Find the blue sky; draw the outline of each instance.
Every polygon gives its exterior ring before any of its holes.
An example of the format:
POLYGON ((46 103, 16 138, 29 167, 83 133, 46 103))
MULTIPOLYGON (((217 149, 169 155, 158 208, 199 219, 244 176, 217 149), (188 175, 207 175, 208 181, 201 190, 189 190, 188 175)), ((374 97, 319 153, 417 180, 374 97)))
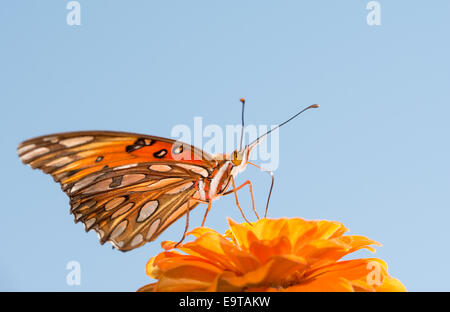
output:
MULTIPOLYGON (((246 121, 254 125, 279 123, 306 105, 318 103, 322 106, 283 127, 280 132, 280 165, 275 173, 276 181, 269 213, 271 217, 294 216, 342 221, 355 234, 365 235, 384 244, 374 255, 366 251, 356 254, 362 257, 376 256, 387 261, 390 273, 401 280, 410 291, 448 290, 450 252, 448 247, 449 227, 450 148, 448 141, 450 130, 450 44, 447 36, 450 25, 450 3, 446 1, 381 1, 381 26, 369 26, 366 21, 368 1, 161 1, 81 1, 81 26, 70 26, 66 24, 67 1, 16 1, 3 1, 0 7, 0 82, 2 164, 0 230, 3 243, 0 259, 0 290, 133 291, 150 281, 144 271, 147 260, 161 250, 159 243, 163 240, 178 240, 184 228, 184 221, 177 222, 153 243, 128 253, 112 250, 109 244, 100 247, 95 233, 85 233, 81 223, 74 226, 67 197, 50 177, 22 165, 16 154, 17 143, 32 137, 55 132, 98 129, 136 132, 168 137, 176 124, 193 125, 193 117, 201 115, 204 124, 230 125, 240 122, 240 97, 247 98, 246 121), (81 264, 81 286, 68 286, 66 264, 75 260, 81 264)), ((226 217, 242 220, 231 196, 215 201, 206 225, 222 232, 226 229, 226 217)), ((270 179, 256 169, 248 168, 238 181, 253 180, 258 210, 263 211, 270 179)), ((200 225, 205 207, 201 206, 191 214, 191 226, 200 225)), ((244 191, 239 195, 244 208, 251 217, 249 195, 244 191)))

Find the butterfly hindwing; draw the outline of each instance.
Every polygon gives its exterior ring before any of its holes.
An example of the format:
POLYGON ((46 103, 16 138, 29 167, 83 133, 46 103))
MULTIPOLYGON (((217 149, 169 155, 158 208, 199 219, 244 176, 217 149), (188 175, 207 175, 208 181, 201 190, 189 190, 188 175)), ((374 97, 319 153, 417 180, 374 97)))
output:
POLYGON ((208 176, 214 166, 214 159, 200 150, 186 144, 181 144, 173 140, 150 136, 118 132, 89 131, 57 134, 37 138, 26 141, 19 145, 18 152, 23 162, 52 175, 70 197, 71 211, 75 216, 75 222, 81 221, 85 224, 86 230, 95 229, 99 235, 101 242, 110 241, 121 250, 130 250, 142 245, 147 241, 154 240, 164 229, 183 215, 188 210, 199 204, 190 200, 197 191, 195 184, 200 178, 208 176))
MULTIPOLYGON (((71 198, 71 211, 74 215, 76 221, 81 221, 85 224, 86 230, 94 229, 99 235, 102 244, 107 241, 111 241, 117 248, 124 251, 133 249, 155 239, 165 228, 187 212, 187 204, 192 196, 196 191, 193 180, 178 178, 162 177, 158 179, 152 179, 138 184, 133 187, 128 187, 112 192, 106 192, 95 195, 79 195, 71 198)), ((198 203, 190 203, 189 209, 194 208, 198 203)))

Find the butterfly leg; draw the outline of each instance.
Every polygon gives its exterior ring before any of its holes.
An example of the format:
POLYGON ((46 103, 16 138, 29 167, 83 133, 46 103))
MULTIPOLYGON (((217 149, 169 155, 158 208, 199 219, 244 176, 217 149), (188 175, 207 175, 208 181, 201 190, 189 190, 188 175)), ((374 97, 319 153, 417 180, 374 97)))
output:
POLYGON ((203 227, 206 220, 206 218, 211 208, 211 201, 208 202, 208 206, 207 208, 204 216, 203 219, 201 226, 202 227, 203 227))
POLYGON ((231 176, 231 180, 233 188, 233 190, 224 193, 224 196, 233 192, 235 196, 236 203, 243 217, 247 223, 251 224, 252 223, 248 220, 243 212, 242 208, 240 206, 237 194, 237 191, 242 188, 248 184, 249 186, 252 199, 252 202, 253 210, 258 220, 259 218, 259 216, 255 208, 254 198, 252 189, 252 185, 250 180, 248 180, 238 187, 236 187, 235 183, 234 178, 235 177, 231 176))
POLYGON ((178 248, 176 247, 183 242, 186 236, 187 230, 188 232, 189 222, 189 200, 187 204, 186 219, 186 224, 184 232, 182 237, 180 241, 175 244, 174 248, 178 248))
POLYGON ((274 182, 274 174, 272 171, 268 170, 265 169, 260 166, 255 164, 251 162, 248 162, 248 164, 252 165, 258 168, 262 171, 266 172, 271 175, 272 180, 270 190, 268 196, 267 202, 266 204, 266 208, 264 216, 264 218, 267 218, 268 209, 272 191, 273 190, 274 182))

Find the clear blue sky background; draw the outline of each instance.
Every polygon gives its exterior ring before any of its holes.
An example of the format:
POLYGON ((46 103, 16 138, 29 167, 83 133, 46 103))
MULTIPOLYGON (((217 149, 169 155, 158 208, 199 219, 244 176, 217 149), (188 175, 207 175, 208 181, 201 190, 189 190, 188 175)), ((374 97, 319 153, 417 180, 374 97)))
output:
MULTIPOLYGON (((322 106, 280 130, 280 160, 270 213, 270 217, 293 216, 341 221, 355 234, 365 235, 383 243, 374 255, 387 261, 390 273, 401 280, 410 291, 448 290, 449 269, 450 107, 450 44, 447 36, 450 26, 450 2, 445 0, 427 1, 381 1, 382 26, 367 26, 367 1, 133 1, 81 0, 81 26, 67 26, 65 1, 9 1, 0 3, 0 84, 1 170, 0 189, 2 201, 0 211, 2 247, 0 253, 0 290, 133 291, 150 281, 144 271, 147 260, 161 250, 159 243, 168 239, 177 240, 183 231, 184 221, 177 222, 154 242, 127 254, 111 249, 109 244, 100 247, 95 233, 85 233, 81 224, 74 225, 66 196, 50 177, 21 164, 16 154, 16 145, 24 139, 54 132, 98 129, 128 131, 168 137, 173 126, 179 124, 193 125, 193 116, 202 116, 205 124, 227 125, 240 122, 240 97, 247 97, 246 122, 254 124, 271 124, 280 122, 306 105, 318 103, 322 106), (66 264, 73 259, 81 264, 81 286, 68 286, 66 264)), ((206 225, 223 232, 226 228, 226 216, 242 221, 232 196, 215 201, 206 225)), ((270 179, 256 169, 249 167, 239 180, 251 178, 254 183, 258 209, 263 210, 270 179)), ((204 210, 203 205, 193 211, 191 225, 200 225, 204 210)), ((251 217, 249 196, 243 191, 239 197, 251 217)), ((366 251, 357 254, 363 257, 374 256, 366 251)))

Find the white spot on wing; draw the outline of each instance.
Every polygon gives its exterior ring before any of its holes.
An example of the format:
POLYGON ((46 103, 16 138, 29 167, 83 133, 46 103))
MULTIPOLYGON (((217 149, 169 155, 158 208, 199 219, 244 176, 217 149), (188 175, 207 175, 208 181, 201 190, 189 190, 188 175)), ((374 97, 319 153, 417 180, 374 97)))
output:
POLYGON ((120 166, 113 168, 113 170, 117 170, 126 169, 134 167, 135 167, 138 165, 135 163, 131 164, 128 164, 120 166))
POLYGON ((161 220, 159 219, 158 219, 154 221, 149 228, 149 229, 146 235, 146 240, 150 240, 153 236, 154 234, 157 230, 159 226, 161 220))
POLYGON ((159 204, 157 200, 151 200, 144 204, 139 213, 139 215, 137 219, 138 222, 142 222, 149 218, 154 212, 158 206, 158 204, 159 204))
POLYGON ((121 185, 124 186, 132 184, 141 180, 145 179, 146 176, 143 174, 126 174, 128 175, 124 175, 122 181, 121 180, 121 185))
POLYGON ((37 145, 34 144, 30 144, 19 148, 18 149, 17 151, 19 155, 28 151, 32 149, 37 145))
POLYGON ((113 239, 114 239, 121 235, 125 230, 127 226, 128 222, 127 220, 124 220, 118 224, 114 229, 111 234, 110 238, 113 239))
POLYGON ((133 247, 139 244, 143 241, 143 237, 142 234, 139 234, 137 235, 133 238, 131 242, 131 246, 133 247))
POLYGON ((172 168, 170 166, 166 165, 152 165, 148 168, 153 171, 163 172, 167 172, 171 170, 172 168))
MULTIPOLYGON (((110 179, 103 180, 96 183, 90 186, 86 189, 83 192, 83 193, 88 194, 105 191, 110 190, 110 185, 113 181, 111 177, 110 179)), ((74 192, 73 189, 72 192, 74 192)))
POLYGON ((81 137, 78 137, 65 139, 60 141, 59 144, 63 145, 67 147, 71 147, 83 144, 88 142, 94 139, 92 136, 85 136, 81 137))
POLYGON ((119 209, 115 212, 114 213, 111 217, 113 219, 125 213, 134 206, 134 203, 129 203, 127 204, 123 207, 119 209))
POLYGON ((113 241, 112 240, 112 244, 117 248, 120 248, 124 246, 124 241, 121 241, 117 243, 113 241))
POLYGON ((98 235, 99 239, 102 239, 104 235, 104 231, 100 229, 98 229, 96 230, 98 235))
POLYGON ((46 164, 46 166, 63 166, 73 161, 73 159, 69 157, 65 156, 66 157, 57 158, 53 160, 46 164))
MULTIPOLYGON (((95 179, 101 175, 103 174, 101 173, 97 174, 96 174, 83 178, 76 183, 75 183, 70 192, 73 193, 88 185, 93 182, 94 182, 95 179)), ((92 187, 88 188, 91 189, 92 187)), ((92 185, 95 186, 97 185, 92 185)))
POLYGON ((29 160, 33 158, 49 152, 50 150, 50 149, 45 147, 41 147, 39 148, 38 148, 29 152, 28 152, 20 157, 23 161, 25 161, 29 160))
POLYGON ((115 208, 124 202, 127 199, 124 197, 118 197, 111 200, 107 203, 106 202, 105 209, 107 211, 115 208))
POLYGON ((88 219, 85 223, 86 229, 88 229, 94 224, 96 220, 95 218, 90 218, 92 219, 88 219))
POLYGON ((198 166, 186 164, 177 164, 178 167, 182 167, 183 168, 191 171, 198 174, 202 175, 203 177, 207 177, 209 174, 207 170, 205 168, 198 166))
POLYGON ((47 142, 55 143, 59 140, 58 139, 57 137, 46 137, 42 139, 47 142))

